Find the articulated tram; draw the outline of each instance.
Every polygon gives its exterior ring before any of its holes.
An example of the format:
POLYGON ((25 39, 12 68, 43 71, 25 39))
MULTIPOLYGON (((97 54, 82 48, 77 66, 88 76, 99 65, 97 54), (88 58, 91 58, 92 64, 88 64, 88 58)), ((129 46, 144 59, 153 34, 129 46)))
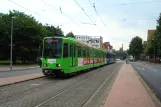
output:
POLYGON ((82 43, 74 38, 58 37, 47 37, 43 40, 42 59, 42 71, 44 75, 49 76, 47 75, 52 75, 54 74, 59 76, 66 75, 79 72, 83 70, 84 70, 97 67, 102 66, 107 64, 107 52, 104 50, 95 48, 82 43))
POLYGON ((110 52, 107 52, 107 64, 110 64, 115 63, 115 59, 116 55, 110 52))

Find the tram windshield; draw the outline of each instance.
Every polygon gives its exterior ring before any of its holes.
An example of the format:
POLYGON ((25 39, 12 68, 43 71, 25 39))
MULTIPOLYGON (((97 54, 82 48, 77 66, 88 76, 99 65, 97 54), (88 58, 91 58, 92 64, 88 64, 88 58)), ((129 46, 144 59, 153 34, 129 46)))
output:
POLYGON ((60 38, 47 38, 49 39, 45 39, 44 42, 44 58, 61 58, 62 56, 62 39, 60 38))

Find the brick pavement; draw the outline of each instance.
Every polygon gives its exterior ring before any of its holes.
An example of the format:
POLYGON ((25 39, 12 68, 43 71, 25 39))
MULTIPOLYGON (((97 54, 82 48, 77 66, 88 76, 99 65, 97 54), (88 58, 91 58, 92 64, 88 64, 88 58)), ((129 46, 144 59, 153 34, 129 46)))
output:
MULTIPOLYGON (((12 70, 26 70, 35 68, 39 68, 39 66, 35 65, 30 65, 26 66, 13 66, 12 70)), ((12 71, 10 69, 10 65, 0 65, 0 72, 7 71, 12 71)))
POLYGON ((4 78, 0 78, 0 86, 11 84, 24 81, 37 78, 45 76, 41 73, 32 73, 34 74, 29 74, 18 76, 10 77, 4 78))
POLYGON ((153 104, 152 100, 148 94, 146 90, 140 81, 138 76, 136 74, 134 70, 130 64, 124 64, 119 71, 118 76, 117 76, 112 88, 106 100, 104 107, 155 107, 154 102, 153 104))

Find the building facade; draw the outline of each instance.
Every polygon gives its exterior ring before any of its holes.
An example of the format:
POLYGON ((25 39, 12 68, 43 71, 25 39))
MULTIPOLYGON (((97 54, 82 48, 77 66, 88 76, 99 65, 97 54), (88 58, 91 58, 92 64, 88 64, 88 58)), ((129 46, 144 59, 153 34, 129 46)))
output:
POLYGON ((75 35, 75 38, 78 40, 83 42, 84 43, 97 48, 103 48, 104 47, 103 44, 103 38, 100 36, 89 36, 79 35, 75 35))
POLYGON ((147 42, 150 37, 151 36, 152 36, 155 31, 156 30, 148 30, 147 40, 147 42))
POLYGON ((114 47, 110 45, 110 42, 105 42, 104 45, 105 50, 108 51, 112 51, 113 48, 114 47))

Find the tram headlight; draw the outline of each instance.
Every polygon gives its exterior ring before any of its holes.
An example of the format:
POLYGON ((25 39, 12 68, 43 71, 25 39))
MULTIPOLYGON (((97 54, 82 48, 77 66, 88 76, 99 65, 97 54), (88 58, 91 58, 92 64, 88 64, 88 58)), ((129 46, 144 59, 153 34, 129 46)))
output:
POLYGON ((60 64, 56 64, 57 68, 58 67, 62 66, 60 64))
POLYGON ((48 66, 46 65, 48 64, 43 64, 44 67, 48 66))

